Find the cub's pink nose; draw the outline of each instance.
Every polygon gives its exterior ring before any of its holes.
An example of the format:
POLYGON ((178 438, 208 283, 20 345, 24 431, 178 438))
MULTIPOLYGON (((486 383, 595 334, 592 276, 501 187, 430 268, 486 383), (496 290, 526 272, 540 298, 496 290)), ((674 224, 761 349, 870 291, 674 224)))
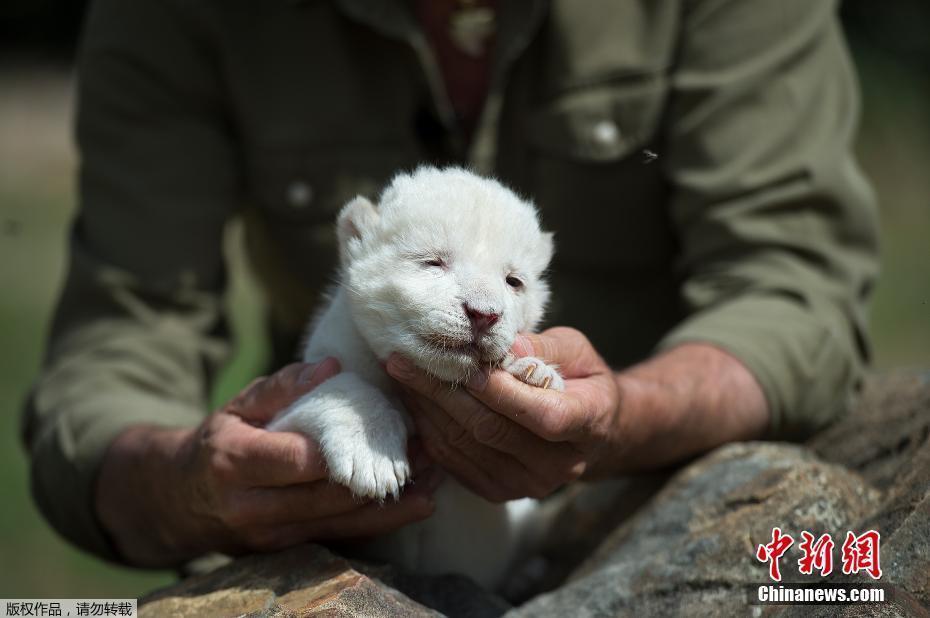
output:
POLYGON ((473 330, 477 333, 481 333, 492 327, 501 317, 499 313, 488 313, 475 309, 464 303, 463 307, 472 325, 473 330))

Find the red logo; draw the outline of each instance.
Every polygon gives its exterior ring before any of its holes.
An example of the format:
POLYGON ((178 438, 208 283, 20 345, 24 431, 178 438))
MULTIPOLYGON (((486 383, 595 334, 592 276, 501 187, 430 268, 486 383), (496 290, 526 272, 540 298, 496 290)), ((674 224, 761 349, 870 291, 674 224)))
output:
POLYGON ((821 577, 829 575, 833 569, 833 557, 832 552, 835 544, 828 532, 814 542, 814 535, 806 531, 801 532, 802 540, 799 547, 803 554, 798 563, 800 573, 809 575, 813 573, 814 568, 819 569, 821 577))
POLYGON ((781 575, 778 561, 791 546, 795 541, 790 535, 782 535, 780 528, 774 527, 772 533, 772 541, 767 544, 758 546, 756 556, 759 561, 764 563, 769 561, 770 565, 770 577, 775 581, 781 581, 781 575))
MULTIPOLYGON (((848 531, 842 547, 842 573, 847 574, 855 574, 864 571, 877 581, 882 575, 880 563, 880 535, 878 531, 870 530, 857 536, 852 531, 848 531)), ((797 561, 799 572, 805 575, 812 575, 816 569, 823 578, 833 572, 833 552, 835 544, 830 534, 825 532, 818 539, 811 532, 802 531, 798 548, 802 555, 797 561)), ((757 546, 756 557, 761 563, 769 563, 769 573, 772 580, 778 582, 782 580, 779 561, 794 543, 794 539, 788 534, 783 534, 778 526, 772 529, 771 542, 757 546)))
POLYGON ((847 532, 846 539, 842 547, 842 570, 844 574, 854 574, 862 570, 866 572, 874 579, 879 579, 882 575, 880 564, 880 533, 874 530, 870 530, 858 536, 851 531, 847 532))

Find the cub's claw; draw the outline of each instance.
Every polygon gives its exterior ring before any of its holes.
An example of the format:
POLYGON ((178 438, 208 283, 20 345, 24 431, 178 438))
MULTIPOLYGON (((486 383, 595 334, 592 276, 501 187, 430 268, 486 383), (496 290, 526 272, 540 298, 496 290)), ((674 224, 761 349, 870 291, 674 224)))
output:
POLYGON ((536 368, 536 364, 531 364, 521 378, 523 381, 528 383, 530 379, 536 368))
POLYGON ((523 357, 505 361, 503 368, 515 377, 525 383, 545 389, 550 389, 558 391, 564 391, 564 380, 558 372, 557 368, 544 362, 540 359, 532 357, 523 357))
POLYGON ((403 450, 390 456, 383 454, 361 445, 343 442, 341 448, 333 449, 326 453, 327 464, 332 480, 347 487, 357 496, 381 501, 390 496, 397 500, 401 490, 410 478, 410 469, 403 450))

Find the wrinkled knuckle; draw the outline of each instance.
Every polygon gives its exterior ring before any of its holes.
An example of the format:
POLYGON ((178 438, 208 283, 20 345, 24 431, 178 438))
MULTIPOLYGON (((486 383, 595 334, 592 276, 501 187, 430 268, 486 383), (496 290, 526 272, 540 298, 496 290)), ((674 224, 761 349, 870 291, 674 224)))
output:
POLYGON ((208 454, 207 465, 207 471, 209 476, 216 481, 225 484, 233 482, 237 476, 237 472, 236 467, 232 459, 227 453, 218 450, 214 450, 208 454))
POLYGON ((480 419, 476 425, 473 432, 474 437, 477 442, 493 447, 498 447, 506 443, 511 432, 511 426, 500 417, 496 415, 488 415, 480 419))
POLYGON ((247 528, 251 524, 253 519, 252 515, 237 495, 233 494, 228 494, 218 499, 218 505, 216 509, 215 515, 226 528, 232 530, 242 530, 247 528))
POLYGON ((196 430, 194 440, 197 448, 201 453, 215 451, 217 437, 216 436, 220 419, 221 413, 215 413, 206 419, 196 430))
POLYGON ((446 427, 444 432, 446 441, 451 447, 459 449, 467 448, 471 444, 472 440, 471 436, 468 431, 457 423, 451 421, 446 427))

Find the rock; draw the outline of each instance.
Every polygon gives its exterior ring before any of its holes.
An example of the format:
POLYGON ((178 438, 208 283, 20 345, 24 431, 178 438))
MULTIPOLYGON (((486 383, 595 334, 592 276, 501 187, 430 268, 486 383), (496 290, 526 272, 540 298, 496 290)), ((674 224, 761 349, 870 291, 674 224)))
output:
POLYGON ((919 452, 925 450, 930 436, 930 371, 899 371, 894 373, 868 378, 860 402, 847 416, 809 440, 807 446, 824 460, 842 465, 857 473, 876 487, 887 487, 899 479, 901 471, 913 467, 912 462, 919 452))
MULTIPOLYGON (((571 616, 710 615, 728 616, 746 612, 748 586, 768 581, 768 568, 754 558, 756 545, 769 542, 773 526, 788 531, 810 530, 818 535, 828 531, 835 536, 869 513, 879 494, 858 477, 835 465, 822 463, 802 447, 782 444, 742 443, 725 446, 685 468, 654 499, 631 520, 614 532, 586 563, 559 590, 540 596, 512 612, 507 616, 571 616)), ((784 567, 785 582, 791 580, 792 570, 784 567)))
POLYGON ((882 499, 870 515, 859 522, 857 529, 878 529, 882 535, 882 552, 885 557, 883 582, 890 581, 930 608, 930 372, 901 372, 869 380, 860 405, 847 417, 810 441, 809 446, 823 459, 839 463, 854 471, 883 491, 882 499))
MULTIPOLYGON (((611 532, 628 519, 666 484, 672 474, 664 472, 640 475, 635 477, 589 483, 576 483, 564 489, 555 507, 556 513, 551 526, 552 533, 548 534, 539 550, 511 574, 504 586, 504 596, 512 602, 520 603, 557 587, 583 562, 590 556, 611 532)), ((551 498, 545 508, 550 508, 551 498)))
POLYGON ((562 495, 555 533, 539 554, 518 569, 508 589, 510 599, 528 600, 516 609, 462 577, 423 577, 346 560, 312 544, 275 554, 242 558, 210 574, 193 577, 141 600, 140 616, 275 615, 441 615, 475 617, 694 615, 699 616, 922 616, 930 607, 930 373, 902 372, 869 380, 861 403, 851 414, 803 445, 755 442, 726 445, 686 466, 668 479, 660 475, 571 488, 562 495), (888 602, 881 605, 817 606, 761 606, 748 603, 759 584, 769 583, 767 566, 755 559, 755 546, 770 541, 773 526, 793 535, 797 542, 781 560, 783 581, 811 583, 821 580, 797 573, 799 531, 830 532, 835 542, 835 574, 825 581, 841 583, 875 583, 866 575, 844 576, 838 571, 840 547, 847 531, 877 530, 881 533, 882 585, 887 587, 888 602))
MULTIPOLYGON (((620 527, 560 589, 539 597, 511 612, 509 616, 554 616, 571 612, 573 616, 678 615, 720 616, 747 613, 747 594, 758 584, 769 580, 762 564, 752 558, 755 545, 769 540, 774 525, 794 535, 805 529, 817 534, 830 532, 834 539, 843 539, 846 531, 880 530, 884 573, 880 583, 887 585, 891 598, 883 606, 754 606, 754 615, 876 615, 903 616, 926 615, 930 602, 930 374, 902 372, 869 380, 860 405, 848 416, 801 447, 779 444, 741 444, 725 446, 688 466, 632 520, 620 527)), ((796 571, 797 552, 789 551, 782 571, 785 581, 812 582, 796 571)), ((865 575, 844 576, 835 574, 829 581, 875 583, 865 575)))
POLYGON ((305 545, 280 552, 243 557, 210 573, 191 577, 176 585, 153 593, 140 600, 139 618, 233 616, 277 617, 322 616, 443 616, 441 612, 422 605, 397 589, 407 587, 437 607, 453 615, 478 618, 500 616, 509 606, 463 577, 451 576, 438 578, 418 577, 414 582, 386 567, 371 567, 368 573, 364 565, 352 563, 317 545, 305 545))
POLYGON ((497 618, 511 609, 511 605, 496 595, 484 589, 468 578, 458 575, 430 576, 414 575, 386 565, 374 565, 352 561, 353 566, 368 576, 396 589, 423 605, 444 614, 458 618, 497 618))

